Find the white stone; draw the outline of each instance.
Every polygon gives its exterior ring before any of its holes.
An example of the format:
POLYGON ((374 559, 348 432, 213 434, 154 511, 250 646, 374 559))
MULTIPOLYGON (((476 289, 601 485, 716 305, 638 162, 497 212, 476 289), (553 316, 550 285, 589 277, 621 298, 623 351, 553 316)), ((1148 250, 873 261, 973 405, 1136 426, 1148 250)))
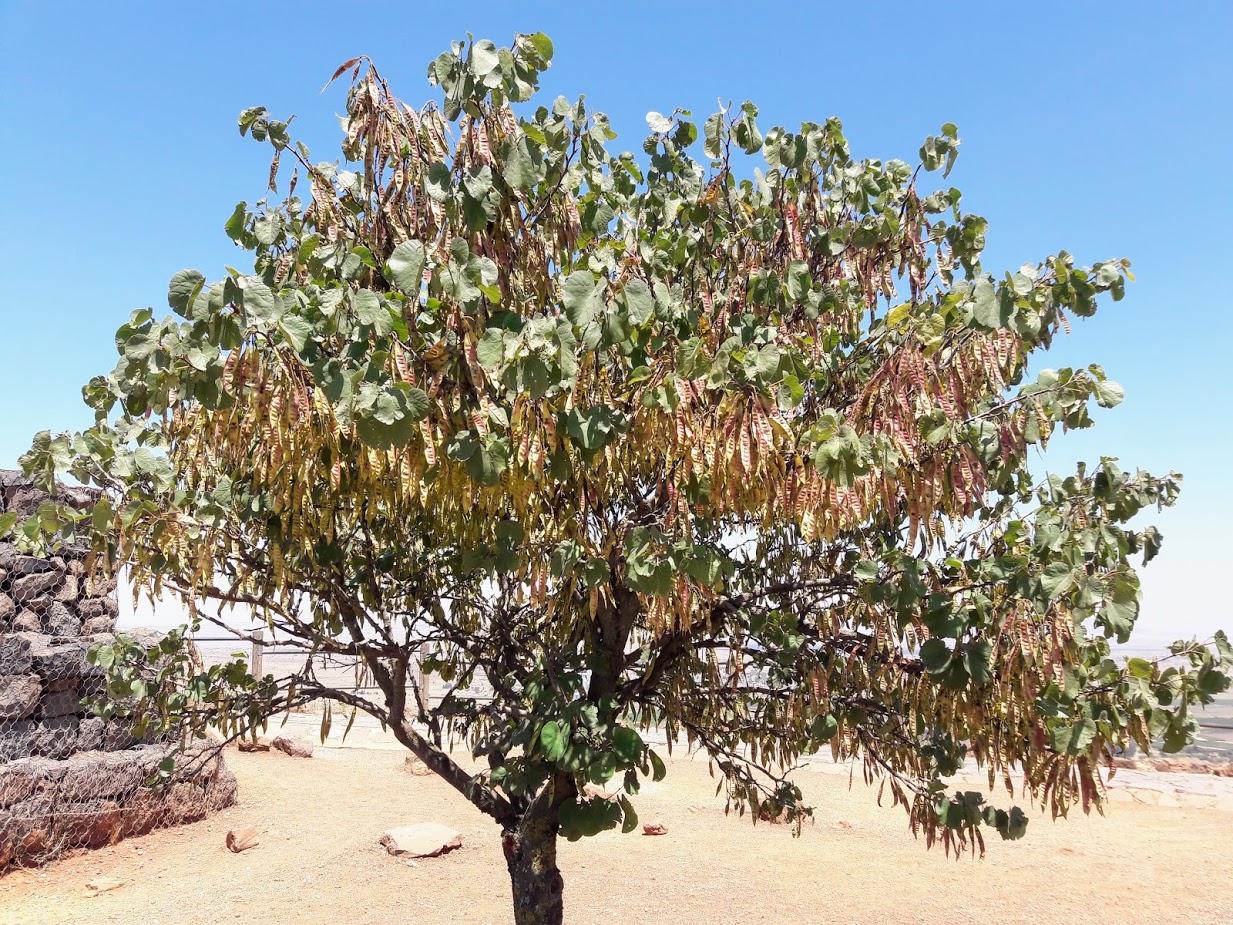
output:
POLYGON ((385 832, 379 841, 391 855, 413 858, 434 857, 460 847, 462 843, 462 834, 440 823, 427 822, 408 826, 393 828, 385 832))

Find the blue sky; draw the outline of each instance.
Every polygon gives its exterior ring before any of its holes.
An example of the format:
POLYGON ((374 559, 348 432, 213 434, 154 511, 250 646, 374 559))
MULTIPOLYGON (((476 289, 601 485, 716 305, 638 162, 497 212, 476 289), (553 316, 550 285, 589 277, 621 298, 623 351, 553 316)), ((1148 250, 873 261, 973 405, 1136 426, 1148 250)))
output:
POLYGON ((1115 455, 1128 467, 1183 471, 1187 481, 1180 506, 1157 519, 1167 537, 1163 555, 1144 572, 1146 604, 1139 635, 1145 642, 1233 626, 1233 611, 1222 586, 1233 499, 1224 475, 1233 447, 1226 397, 1232 324, 1219 279, 1233 252, 1233 54, 1233 3, 707 3, 540 4, 0 2, 0 117, 8 142, 0 150, 5 189, 0 211, 0 467, 13 466, 36 430, 85 426, 79 386, 114 363, 113 331, 133 308, 153 305, 162 314, 168 277, 188 265, 216 279, 225 263, 243 263, 221 230, 235 203, 262 196, 268 149, 239 138, 234 123, 241 108, 262 103, 278 116, 298 115, 295 127, 319 159, 334 158, 343 89, 319 90, 336 65, 360 52, 372 55, 399 95, 416 104, 434 95, 424 78, 427 61, 469 30, 505 45, 516 31, 546 31, 557 46, 544 94, 579 95, 609 114, 626 147, 638 151, 648 110, 691 109, 702 119, 720 98, 758 103, 761 126, 842 117, 856 155, 913 160, 922 139, 948 120, 958 124, 964 145, 952 181, 964 191, 966 207, 990 219, 988 269, 1014 268, 1066 247, 1083 262, 1128 255, 1138 276, 1125 301, 1078 325, 1047 365, 1101 362, 1129 393, 1121 408, 1099 415, 1097 428, 1058 441, 1044 463, 1068 471, 1076 459, 1115 455))

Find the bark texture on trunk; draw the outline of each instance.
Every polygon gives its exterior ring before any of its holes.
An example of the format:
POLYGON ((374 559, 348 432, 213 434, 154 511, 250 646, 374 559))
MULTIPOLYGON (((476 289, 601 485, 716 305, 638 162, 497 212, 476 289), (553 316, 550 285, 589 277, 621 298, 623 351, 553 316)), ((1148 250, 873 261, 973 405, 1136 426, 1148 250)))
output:
POLYGON ((502 844, 511 880, 515 925, 563 925, 563 880, 557 865, 557 842, 555 808, 533 805, 531 812, 524 816, 516 828, 507 828, 502 835, 502 844))

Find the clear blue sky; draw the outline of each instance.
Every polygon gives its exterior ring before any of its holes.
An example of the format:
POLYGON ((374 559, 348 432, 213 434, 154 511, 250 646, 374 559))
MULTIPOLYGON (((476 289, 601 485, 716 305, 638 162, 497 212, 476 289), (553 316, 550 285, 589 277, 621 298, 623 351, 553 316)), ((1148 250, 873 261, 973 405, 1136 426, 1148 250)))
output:
POLYGON ((336 65, 360 52, 373 56, 399 94, 414 104, 433 94, 424 77, 427 61, 468 31, 506 44, 515 31, 546 31, 557 46, 544 94, 586 95, 593 106, 609 113, 627 148, 638 150, 648 110, 712 112, 716 98, 756 101, 763 126, 841 116, 857 155, 913 159, 923 137, 953 120, 964 141, 953 182, 965 192, 965 206, 991 220, 986 266, 1010 269, 1066 247, 1083 262, 1128 255, 1139 278, 1126 300, 1076 328, 1049 366, 1099 361, 1127 388, 1128 400, 1087 433, 1071 435, 1049 452, 1047 464, 1060 470, 1107 452, 1131 467, 1183 471, 1187 484, 1179 507, 1158 520, 1167 537, 1162 556, 1145 571, 1144 640, 1233 627, 1226 560, 1233 505, 1227 479, 1233 422, 1226 400, 1233 326, 1222 279, 1233 253, 1233 52, 1233 3, 705 3, 65 3, 0 1, 0 122, 8 139, 0 152, 0 279, 0 467, 14 465, 35 430, 80 428, 89 420, 78 391, 86 379, 114 365, 113 331, 133 308, 151 305, 162 314, 169 275, 189 265, 216 279, 224 263, 243 262, 221 230, 235 202, 262 196, 268 149, 239 138, 234 123, 241 108, 262 103, 278 116, 299 115, 295 127, 320 159, 335 157, 342 88, 318 92, 336 65))

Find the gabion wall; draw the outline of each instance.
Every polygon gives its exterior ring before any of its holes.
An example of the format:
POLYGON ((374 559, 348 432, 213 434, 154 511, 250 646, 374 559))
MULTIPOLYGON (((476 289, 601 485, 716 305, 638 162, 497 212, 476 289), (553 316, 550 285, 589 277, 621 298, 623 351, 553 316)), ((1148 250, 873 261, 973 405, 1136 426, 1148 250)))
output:
MULTIPOLYGON (((94 643, 113 639, 118 611, 115 581, 97 582, 87 575, 84 549, 67 548, 48 558, 23 555, 12 543, 0 541, 0 874, 15 864, 43 863, 71 849, 100 846, 162 826, 194 821, 234 802, 236 783, 220 757, 209 757, 202 746, 179 758, 172 779, 156 789, 146 785, 172 747, 170 743, 137 743, 123 720, 106 723, 82 707, 82 699, 98 692, 103 672, 87 664, 86 653, 94 643)), ((49 498, 16 473, 0 469, 0 513, 31 514, 49 498)), ((62 488, 59 500, 81 507, 94 503, 88 490, 62 488)), ((133 631, 147 645, 158 640, 157 634, 133 631)))

